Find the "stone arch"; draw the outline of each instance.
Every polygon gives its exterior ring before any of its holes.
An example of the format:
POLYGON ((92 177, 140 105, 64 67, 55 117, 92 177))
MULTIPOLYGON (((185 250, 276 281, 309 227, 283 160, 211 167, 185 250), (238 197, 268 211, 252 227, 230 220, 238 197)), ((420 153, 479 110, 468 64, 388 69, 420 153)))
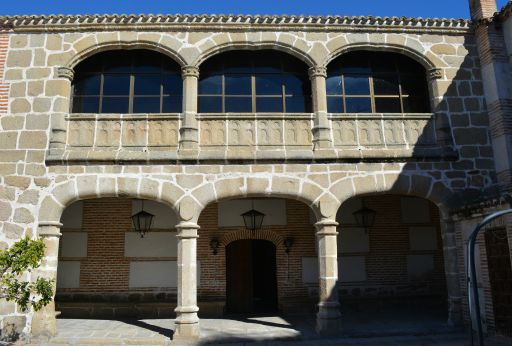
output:
POLYGON ((425 51, 421 51, 405 44, 403 45, 372 42, 359 42, 342 46, 332 51, 323 63, 324 66, 328 66, 331 62, 340 56, 349 52, 362 51, 367 51, 388 52, 401 54, 407 56, 420 64, 428 71, 433 69, 445 67, 447 65, 432 54, 429 54, 425 51))
POLYGON ((127 197, 152 200, 167 205, 178 215, 177 202, 184 192, 180 187, 168 181, 162 182, 148 178, 133 177, 128 178, 114 177, 105 177, 89 175, 78 177, 75 179, 66 181, 55 186, 43 200, 39 212, 39 224, 54 223, 58 224, 65 208, 74 202, 81 200, 110 197, 127 197))
POLYGON ((294 45, 277 41, 267 41, 263 40, 258 42, 240 41, 229 42, 218 45, 214 45, 200 53, 191 64, 194 66, 200 66, 203 62, 216 55, 225 52, 235 50, 264 50, 262 49, 276 50, 291 55, 305 63, 308 68, 316 65, 316 64, 312 56, 306 51, 296 47, 294 45))
POLYGON ((182 67, 186 65, 186 61, 179 53, 168 46, 155 41, 143 40, 130 41, 126 40, 127 41, 108 41, 96 43, 92 42, 88 44, 78 44, 82 41, 78 41, 74 46, 76 52, 63 66, 68 68, 73 69, 81 62, 98 53, 113 50, 124 50, 145 49, 158 52, 167 56, 177 63, 182 67))
POLYGON ((337 197, 340 202, 338 210, 344 202, 353 197, 359 196, 383 194, 393 194, 413 196, 423 198, 428 200, 435 204, 441 211, 446 210, 450 207, 450 199, 456 194, 441 181, 436 181, 433 177, 426 175, 413 174, 409 175, 401 173, 387 173, 385 174, 380 174, 364 176, 349 177, 341 179, 331 185, 330 192, 337 197))
POLYGON ((335 197, 328 191, 319 185, 307 180, 289 176, 281 176, 275 175, 271 177, 264 175, 256 175, 258 176, 231 177, 203 184, 191 191, 191 196, 200 206, 196 217, 211 203, 217 202, 222 200, 252 197, 266 197, 290 199, 301 201, 313 210, 315 216, 319 219, 332 216, 332 206, 339 203, 335 197))

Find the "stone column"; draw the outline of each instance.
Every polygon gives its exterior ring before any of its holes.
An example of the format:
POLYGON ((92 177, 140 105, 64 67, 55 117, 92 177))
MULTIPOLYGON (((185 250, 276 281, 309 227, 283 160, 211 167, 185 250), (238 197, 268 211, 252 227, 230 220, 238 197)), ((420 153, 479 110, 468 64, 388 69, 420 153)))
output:
POLYGON ((327 69, 323 66, 314 66, 309 69, 309 75, 312 86, 312 96, 314 116, 314 125, 312 130, 313 134, 313 146, 314 150, 323 149, 332 149, 333 147, 330 131, 329 121, 327 117, 326 79, 327 75, 327 69))
POLYGON ((459 277, 459 273, 457 249, 454 221, 449 217, 445 215, 441 221, 441 232, 443 243, 443 249, 444 263, 448 301, 448 324, 451 326, 457 326, 461 325, 463 320, 462 311, 462 298, 459 277))
POLYGON ((176 327, 174 337, 181 339, 194 339, 199 337, 199 319, 197 315, 198 310, 197 301, 197 269, 196 248, 198 235, 197 230, 201 227, 193 222, 186 222, 182 221, 176 226, 178 242, 178 259, 177 306, 175 310, 177 315, 175 323, 176 327))
MULTIPOLYGON (((56 102, 56 106, 54 106, 51 118, 51 129, 49 143, 49 150, 51 155, 60 155, 64 152, 66 144, 67 126, 65 119, 66 114, 70 112, 70 102, 56 102)), ((56 71, 56 76, 61 79, 52 82, 52 90, 46 90, 53 96, 57 95, 65 98, 69 101, 71 97, 71 83, 74 77, 74 73, 73 69, 66 67, 59 67, 56 71)), ((50 89, 48 85, 46 89, 50 89)))
POLYGON ((183 90, 183 116, 180 129, 180 139, 179 146, 181 152, 183 150, 188 151, 197 151, 198 147, 198 126, 196 117, 197 113, 197 102, 198 86, 199 68, 194 66, 182 66, 183 90))
POLYGON ((337 237, 338 233, 336 229, 338 225, 336 221, 328 219, 323 219, 315 224, 317 230, 316 234, 318 247, 319 281, 319 298, 316 330, 320 333, 334 333, 340 329, 340 320, 341 316, 339 308, 338 291, 336 287, 338 278, 337 257, 337 237))
MULTIPOLYGON (((38 229, 38 234, 42 239, 46 247, 45 250, 45 256, 40 267, 34 272, 32 279, 34 280, 39 276, 54 280, 53 290, 55 294, 57 274, 58 258, 59 240, 61 236, 60 229, 63 225, 58 222, 40 222, 38 229)), ((41 338, 48 338, 57 334, 56 317, 55 305, 53 300, 47 306, 34 313, 31 325, 31 333, 32 337, 41 338)))

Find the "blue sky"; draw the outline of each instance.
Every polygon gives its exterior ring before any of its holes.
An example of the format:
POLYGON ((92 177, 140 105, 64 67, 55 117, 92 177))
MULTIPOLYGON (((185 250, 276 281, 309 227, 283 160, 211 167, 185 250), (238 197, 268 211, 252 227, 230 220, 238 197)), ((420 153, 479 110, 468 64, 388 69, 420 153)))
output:
MULTIPOLYGON (((469 18, 468 0, 123 0, 1 0, 0 5, 0 15, 31 14, 48 14, 137 13, 187 13, 192 14, 201 13, 270 14, 343 15, 411 16, 422 17, 469 18)), ((505 5, 508 0, 498 0, 499 9, 505 5)))

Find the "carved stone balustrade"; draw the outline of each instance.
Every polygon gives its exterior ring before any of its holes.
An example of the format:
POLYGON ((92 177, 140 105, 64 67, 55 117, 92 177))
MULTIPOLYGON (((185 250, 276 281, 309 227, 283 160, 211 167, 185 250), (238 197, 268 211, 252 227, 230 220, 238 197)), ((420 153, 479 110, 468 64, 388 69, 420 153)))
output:
POLYGON ((337 162, 359 160, 399 160, 403 161, 434 158, 456 159, 457 155, 451 148, 440 144, 436 134, 435 114, 329 114, 327 121, 328 136, 332 137, 333 148, 314 148, 314 113, 295 114, 243 113, 211 114, 201 113, 196 115, 198 134, 198 149, 180 148, 180 129, 183 125, 181 114, 73 114, 65 117, 66 141, 63 150, 50 148, 47 157, 48 163, 81 162, 144 162, 148 163, 209 162, 312 162, 337 162))
POLYGON ((174 149, 178 146, 179 114, 161 114, 155 115, 139 114, 135 115, 103 114, 88 115, 74 114, 66 118, 67 122, 67 149, 81 149, 93 150, 97 149, 122 150, 120 149, 145 151, 152 150, 169 150, 174 149))
POLYGON ((341 114, 331 115, 333 140, 335 148, 354 149, 368 149, 377 148, 381 149, 385 148, 394 149, 411 149, 415 147, 433 146, 437 145, 436 138, 434 118, 433 114, 357 114, 351 115, 341 114))

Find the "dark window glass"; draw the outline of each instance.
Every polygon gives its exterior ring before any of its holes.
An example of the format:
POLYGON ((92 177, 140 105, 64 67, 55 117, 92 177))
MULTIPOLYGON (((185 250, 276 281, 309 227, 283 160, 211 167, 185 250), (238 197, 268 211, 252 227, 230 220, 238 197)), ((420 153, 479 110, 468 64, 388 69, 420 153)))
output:
POLYGON ((401 111, 400 100, 397 96, 397 98, 384 98, 376 97, 375 100, 375 104, 376 112, 381 113, 400 113, 401 111))
POLYGON ((199 112, 311 112, 311 92, 309 79, 307 75, 307 66, 295 58, 276 51, 259 50, 257 51, 233 51, 220 54, 204 62, 201 68, 202 73, 199 82, 199 112), (219 95, 221 99, 220 103, 216 100, 206 98, 213 95, 219 95))
POLYGON ((120 75, 104 75, 103 95, 129 95, 130 89, 130 76, 120 75))
MULTIPOLYGON (((177 95, 181 95, 183 87, 182 83, 182 79, 180 75, 176 74, 166 74, 162 77, 163 93, 165 95, 173 94, 177 95)), ((178 111, 181 112, 181 109, 178 111)))
POLYGON ((136 75, 134 79, 134 95, 160 95, 160 88, 162 83, 161 76, 157 75, 156 76, 152 75, 136 75))
POLYGON ((134 97, 133 104, 133 113, 159 113, 160 111, 160 97, 134 97))
POLYGON ((368 76, 364 75, 345 75, 344 78, 345 95, 369 95, 370 93, 369 84, 369 80, 368 76))
POLYGON ((353 113, 401 113, 408 112, 425 113, 431 111, 428 102, 423 101, 429 99, 425 70, 422 66, 411 59, 400 54, 379 52, 367 52, 362 51, 348 53, 334 60, 328 68, 328 76, 326 82, 326 87, 328 99, 328 111, 335 113, 340 112, 353 113), (329 97, 340 94, 339 98, 329 97), (345 103, 346 110, 341 109, 345 103))
POLYGON ((199 112, 204 113, 219 113, 223 111, 222 108, 222 97, 220 96, 199 96, 198 101, 198 108, 199 112))
POLYGON ((327 94, 332 95, 341 95, 342 93, 342 82, 341 75, 335 75, 331 76, 328 76, 326 80, 326 86, 327 94))
POLYGON ((327 104, 328 112, 333 113, 344 113, 343 102, 343 98, 336 96, 328 96, 327 99, 327 104))
POLYGON ((281 95, 283 91, 282 90, 282 86, 283 82, 280 74, 274 75, 269 74, 267 75, 263 74, 265 75, 260 75, 256 76, 256 95, 281 95))
POLYGON ((386 74, 388 75, 378 75, 373 77, 374 85, 374 91, 375 95, 399 95, 399 86, 398 79, 396 75, 392 75, 386 74))
POLYGON ((95 113, 99 112, 99 97, 82 97, 76 96, 73 100, 73 106, 74 112, 79 113, 95 113))
POLYGON ((179 65, 160 53, 142 50, 119 50, 100 53, 84 61, 77 66, 75 72, 75 78, 73 82, 74 98, 71 112, 135 113, 149 113, 172 112, 181 112, 182 83, 179 65), (169 97, 164 103, 163 97, 169 97), (170 105, 169 102, 177 102, 170 105))
POLYGON ((128 97, 105 97, 103 98, 102 107, 102 113, 128 113, 129 99, 128 97))
POLYGON ((256 100, 256 112, 283 112, 283 99, 280 97, 258 97, 256 100))
POLYGON ((300 95, 296 96, 286 97, 286 112, 291 113, 305 113, 308 106, 306 101, 306 97, 302 95, 300 95))
POLYGON ((422 113, 424 109, 428 108, 428 102, 427 100, 423 98, 411 97, 404 97, 403 100, 404 112, 411 113, 422 113))
POLYGON ((304 85, 304 83, 300 75, 293 74, 289 74, 284 76, 284 80, 285 92, 286 95, 305 95, 306 91, 304 85))
POLYGON ((220 75, 210 75, 204 77, 199 84, 199 94, 221 94, 222 92, 222 76, 220 75))
POLYGON ((236 75, 230 74, 225 76, 225 95, 251 95, 251 77, 246 75, 236 75))
POLYGON ((88 76, 84 76, 80 81, 76 83, 74 87, 74 91, 75 95, 100 95, 100 89, 101 75, 90 75, 88 76))
POLYGON ((134 62, 133 71, 135 73, 154 73, 156 74, 161 73, 162 70, 161 59, 157 60, 158 61, 153 60, 151 56, 141 55, 136 57, 134 62))
POLYGON ((173 95, 169 96, 164 96, 162 100, 162 112, 165 113, 180 113, 182 110, 182 95, 173 95))
POLYGON ((356 98, 352 97, 347 97, 345 101, 346 103, 346 112, 349 113, 370 113, 372 112, 371 103, 371 98, 364 98, 360 97, 356 98))
POLYGON ((130 73, 131 71, 132 63, 131 54, 126 52, 120 52, 118 55, 117 52, 107 52, 103 60, 102 58, 103 66, 103 72, 108 73, 130 73))
POLYGON ((232 97, 226 96, 225 99, 225 112, 232 112, 236 113, 247 112, 252 112, 252 100, 250 96, 232 97))

